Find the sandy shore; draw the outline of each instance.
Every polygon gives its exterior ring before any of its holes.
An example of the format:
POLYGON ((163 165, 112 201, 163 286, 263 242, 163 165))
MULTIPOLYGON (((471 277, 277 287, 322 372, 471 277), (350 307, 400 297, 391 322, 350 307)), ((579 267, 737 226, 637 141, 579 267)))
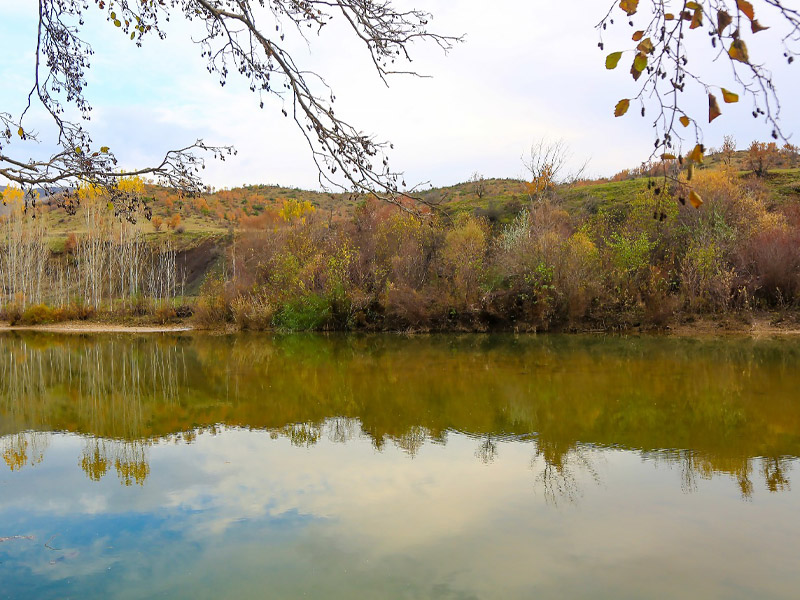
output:
POLYGON ((728 318, 717 320, 702 318, 690 323, 671 324, 665 334, 683 337, 720 337, 734 335, 747 335, 753 337, 800 336, 800 328, 795 322, 775 322, 773 318, 763 317, 754 317, 751 322, 743 322, 739 320, 728 318))
POLYGON ((166 333, 189 331, 193 329, 186 325, 161 325, 145 326, 101 323, 74 321, 46 325, 28 326, 10 326, 6 323, 0 323, 0 331, 35 331, 59 333, 166 333))

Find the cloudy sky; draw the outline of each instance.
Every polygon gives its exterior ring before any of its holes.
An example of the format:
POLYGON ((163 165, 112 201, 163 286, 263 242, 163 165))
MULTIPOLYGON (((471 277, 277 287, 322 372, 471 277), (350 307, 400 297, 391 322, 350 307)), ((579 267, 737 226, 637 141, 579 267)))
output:
MULTIPOLYGON (((299 65, 322 73, 337 96, 337 113, 368 133, 394 143, 392 166, 405 172, 409 184, 447 185, 466 180, 474 171, 490 177, 524 177, 521 158, 535 141, 563 139, 572 150, 574 165, 589 161, 589 175, 608 175, 649 158, 654 136, 649 120, 639 118, 634 109, 622 119, 613 118, 615 102, 637 92, 626 70, 606 71, 595 27, 612 3, 601 0, 572 0, 568 3, 513 0, 478 1, 474 0, 398 0, 399 4, 424 8, 433 14, 432 30, 466 37, 447 56, 432 44, 413 46, 413 67, 431 78, 393 77, 388 89, 377 76, 362 45, 337 24, 324 29, 321 37, 312 36, 308 45, 299 40, 289 40, 299 65)), ((316 171, 304 139, 291 121, 281 116, 279 99, 267 99, 263 111, 243 79, 233 76, 223 89, 207 69, 191 39, 198 31, 177 18, 167 26, 167 40, 150 39, 139 49, 91 7, 84 36, 95 48, 87 94, 94 107, 90 128, 96 143, 110 146, 128 169, 151 163, 168 149, 186 145, 201 137, 209 144, 234 145, 239 153, 233 160, 208 164, 206 183, 220 188, 252 183, 275 183, 311 188, 318 187, 316 171)), ((36 1, 0 0, 0 111, 19 116, 32 81, 36 25, 36 1)), ((800 109, 794 101, 800 91, 797 65, 787 67, 772 31, 764 33, 760 45, 750 45, 751 58, 765 57, 783 100, 782 122, 786 133, 800 129, 800 109)), ((750 104, 723 105, 724 115, 703 129, 707 146, 719 145, 724 134, 733 134, 741 146, 769 138, 770 128, 750 116, 750 104)), ((630 30, 625 24, 607 41, 606 50, 627 48, 630 30)), ((715 83, 734 89, 728 68, 720 63, 713 72, 715 83)), ((705 96, 700 93, 686 104, 700 117, 707 111, 705 96)), ((46 137, 49 128, 42 114, 33 112, 30 122, 46 137)), ((773 24, 765 10, 762 22, 773 24)))

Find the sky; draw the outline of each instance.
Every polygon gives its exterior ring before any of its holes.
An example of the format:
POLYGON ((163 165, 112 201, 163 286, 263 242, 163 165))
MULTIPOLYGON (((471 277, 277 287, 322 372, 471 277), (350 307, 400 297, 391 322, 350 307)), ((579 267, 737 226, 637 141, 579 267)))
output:
MULTIPOLYGON (((624 168, 634 167, 650 157, 655 136, 649 119, 640 118, 636 109, 620 119, 612 116, 616 102, 639 91, 624 68, 608 72, 603 64, 608 50, 628 48, 630 30, 623 22, 606 42, 606 52, 599 51, 596 25, 612 4, 603 0, 572 0, 568 3, 513 0, 395 0, 399 6, 424 8, 434 14, 430 26, 437 33, 464 35, 464 41, 446 54, 433 44, 414 44, 412 68, 430 77, 393 76, 387 88, 377 75, 363 45, 335 23, 307 41, 287 39, 296 62, 323 75, 337 96, 336 113, 377 139, 391 141, 395 148, 390 157, 393 168, 404 172, 408 184, 450 185, 467 180, 475 172, 487 177, 526 177, 522 159, 536 142, 563 140, 571 150, 574 169, 588 161, 587 176, 609 176, 624 168)), ((203 181, 217 188, 263 183, 319 189, 317 173, 304 137, 293 122, 281 115, 281 100, 267 97, 263 110, 244 79, 234 75, 223 88, 207 70, 198 47, 190 40, 199 33, 177 15, 167 27, 167 40, 150 37, 139 49, 90 6, 84 36, 95 48, 86 93, 94 109, 88 126, 97 145, 108 145, 129 170, 155 162, 169 149, 186 146, 201 138, 210 145, 234 145, 239 153, 225 162, 209 161, 203 181)), ((0 111, 19 116, 33 79, 36 25, 36 1, 0 0, 0 111)), ((785 134, 800 129, 798 65, 786 66, 775 35, 766 31, 750 48, 751 57, 764 56, 783 101, 782 123, 785 134)), ((742 148, 755 139, 768 140, 771 128, 750 116, 751 105, 722 105, 724 115, 702 129, 706 146, 720 146, 724 135, 732 134, 742 148)), ((714 83, 736 90, 726 65, 709 63, 714 83)), ((43 135, 39 152, 46 150, 49 125, 42 112, 32 112, 30 122, 43 135)), ((700 92, 687 100, 687 106, 699 117, 707 112, 706 96, 700 92)), ((773 24, 766 10, 761 22, 773 24)), ((698 54, 711 59, 703 47, 698 54)))

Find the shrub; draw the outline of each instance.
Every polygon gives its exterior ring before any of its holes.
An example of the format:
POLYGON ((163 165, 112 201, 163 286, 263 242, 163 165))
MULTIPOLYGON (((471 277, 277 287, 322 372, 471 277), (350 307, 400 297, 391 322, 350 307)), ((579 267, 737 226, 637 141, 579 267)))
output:
POLYGON ((326 325, 330 316, 330 307, 326 298, 318 294, 309 294, 294 299, 282 305, 274 317, 273 322, 277 328, 293 331, 303 331, 320 330, 326 325))
POLYGON ((784 227, 763 231, 756 235, 743 247, 740 257, 740 269, 746 274, 745 283, 751 295, 760 298, 773 305, 800 300, 800 230, 784 227))
POLYGON ((692 244, 680 262, 680 271, 681 287, 686 304, 690 309, 699 310, 723 310, 729 308, 735 276, 735 270, 725 262, 721 248, 712 242, 705 245, 692 244))
POLYGON ((44 304, 38 304, 27 307, 21 314, 19 321, 20 324, 29 325, 37 325, 53 323, 65 320, 65 314, 59 309, 55 309, 44 304))
POLYGON ((451 284, 450 293, 454 307, 459 310, 469 307, 478 301, 481 293, 480 285, 484 274, 484 261, 488 246, 488 227, 485 220, 469 215, 462 215, 451 230, 446 233, 442 256, 447 275, 451 284))
POLYGON ((156 308, 153 315, 154 321, 159 324, 166 324, 172 322, 176 319, 177 315, 175 308, 169 304, 162 304, 156 308))
POLYGON ((571 236, 563 246, 561 256, 554 273, 554 287, 560 297, 568 318, 573 319, 585 317, 592 303, 602 293, 602 274, 599 250, 585 231, 579 231, 571 236))
POLYGON ((7 321, 12 325, 18 324, 22 316, 22 308, 17 302, 8 302, 0 310, 0 319, 7 321))
POLYGON ((230 308, 226 298, 225 289, 225 283, 221 276, 211 276, 206 279, 201 287, 199 296, 194 311, 193 317, 200 326, 212 327, 221 325, 228 321, 230 314, 230 308))
POLYGON ((266 330, 270 328, 274 314, 274 308, 265 295, 259 294, 241 295, 240 293, 231 303, 231 311, 234 321, 239 329, 266 330))
POLYGON ((64 254, 74 254, 77 248, 78 243, 77 237, 75 233, 70 233, 67 238, 64 245, 64 254))

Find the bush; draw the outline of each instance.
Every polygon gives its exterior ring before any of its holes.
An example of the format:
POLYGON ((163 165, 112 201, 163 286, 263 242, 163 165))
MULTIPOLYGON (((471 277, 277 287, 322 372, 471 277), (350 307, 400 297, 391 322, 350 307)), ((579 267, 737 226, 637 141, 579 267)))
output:
POLYGON ((278 328, 293 331, 309 331, 323 329, 330 316, 330 307, 327 300, 324 296, 316 294, 308 294, 285 303, 275 315, 273 321, 274 325, 278 328))
POLYGON ((22 313, 19 320, 19 324, 30 325, 37 325, 53 323, 65 320, 65 315, 62 310, 52 308, 44 304, 38 304, 27 307, 22 313))
POLYGON ((599 251, 586 232, 581 231, 572 235, 563 246, 562 254, 554 274, 554 286, 566 311, 566 316, 571 320, 578 319, 586 316, 593 302, 602 292, 602 275, 599 251))
POLYGON ((225 291, 225 283, 221 276, 211 276, 206 279, 201 287, 198 300, 193 312, 193 317, 196 323, 201 326, 210 327, 222 325, 228 321, 230 316, 230 307, 227 301, 225 291))
POLYGON ((488 247, 488 227, 485 220, 468 215, 463 215, 458 220, 453 228, 446 233, 442 255, 446 273, 450 283, 450 294, 453 307, 458 310, 462 310, 474 305, 479 300, 484 272, 484 262, 488 247))
POLYGON ((270 328, 275 311, 274 308, 265 295, 259 294, 241 295, 240 293, 231 303, 231 311, 233 319, 239 329, 244 330, 266 330, 270 328))
POLYGON ((746 274, 745 283, 752 296, 763 299, 768 304, 773 306, 800 300, 800 230, 784 227, 761 232, 753 237, 743 248, 740 256, 741 268, 746 274))
POLYGON ((162 304, 156 308, 153 314, 154 321, 159 324, 163 325, 172 322, 176 319, 177 315, 175 308, 168 304, 162 304))
POLYGON ((12 325, 18 324, 22 316, 22 310, 19 304, 14 302, 9 302, 0 309, 0 320, 8 321, 12 325))
POLYGON ((690 246, 680 263, 681 287, 687 307, 694 310, 724 310, 729 307, 735 278, 735 270, 725 262, 723 255, 719 246, 712 242, 705 245, 694 244, 690 246))

